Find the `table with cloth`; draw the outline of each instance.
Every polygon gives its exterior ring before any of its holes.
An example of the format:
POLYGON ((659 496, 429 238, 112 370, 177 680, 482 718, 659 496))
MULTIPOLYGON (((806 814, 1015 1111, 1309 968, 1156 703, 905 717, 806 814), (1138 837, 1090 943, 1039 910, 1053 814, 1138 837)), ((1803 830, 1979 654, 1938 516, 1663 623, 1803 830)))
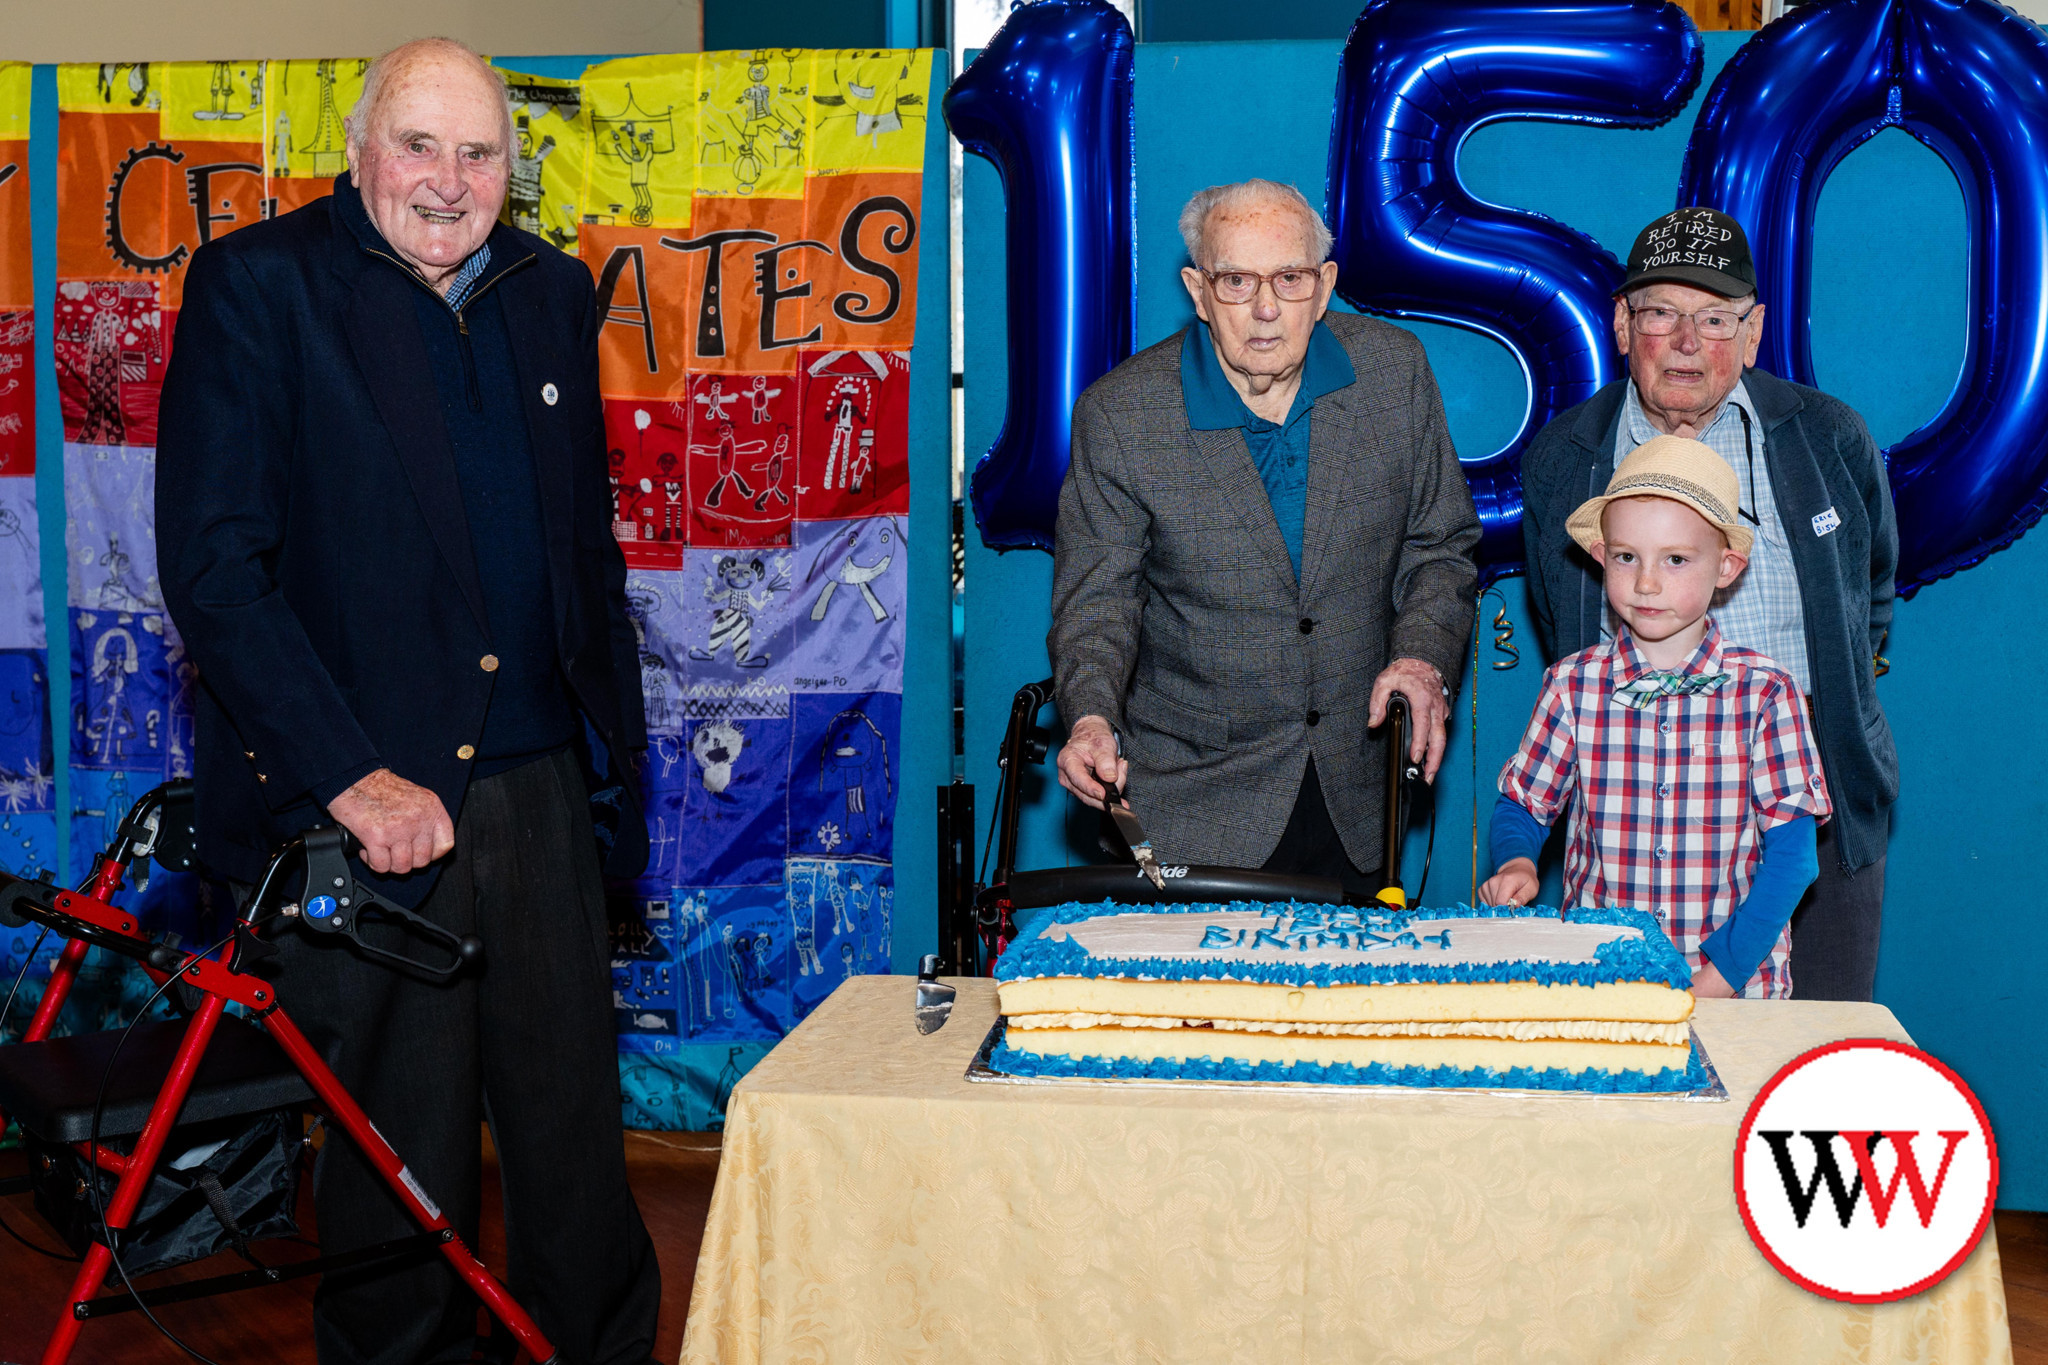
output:
POLYGON ((1906 1301, 1872 1306, 1834 1303, 1792 1285, 1768 1265, 1747 1236, 1732 1197, 1734 1139, 1750 1100, 1781 1064, 1811 1047, 1843 1037, 1908 1038, 1889 1011, 1873 1004, 1700 1000, 1694 1023, 1731 1096, 1725 1104, 1603 1097, 1147 1088, 1110 1084, 971 1084, 962 1075, 995 1016, 994 983, 963 978, 949 1024, 929 1037, 914 1032, 910 978, 856 976, 845 983, 741 1082, 731 1098, 722 1158, 691 1297, 684 1362, 891 1362, 1734 1361, 2010 1362, 2011 1347, 1994 1232, 1941 1286, 1906 1301))

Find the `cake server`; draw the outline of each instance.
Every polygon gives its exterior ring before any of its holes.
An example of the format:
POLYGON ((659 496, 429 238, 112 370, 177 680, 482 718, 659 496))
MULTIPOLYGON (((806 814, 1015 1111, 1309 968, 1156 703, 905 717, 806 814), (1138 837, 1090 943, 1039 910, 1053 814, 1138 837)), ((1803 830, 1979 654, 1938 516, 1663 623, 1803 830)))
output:
POLYGON ((1158 858, 1144 830, 1141 822, 1116 784, 1105 781, 1105 808, 1128 845, 1142 873, 1162 892, 1165 888, 1165 881, 1158 858))
POLYGON ((921 957, 913 1013, 915 1025, 920 1035, 928 1035, 941 1029, 947 1022, 956 997, 956 988, 936 981, 939 960, 936 955, 928 954, 921 957))

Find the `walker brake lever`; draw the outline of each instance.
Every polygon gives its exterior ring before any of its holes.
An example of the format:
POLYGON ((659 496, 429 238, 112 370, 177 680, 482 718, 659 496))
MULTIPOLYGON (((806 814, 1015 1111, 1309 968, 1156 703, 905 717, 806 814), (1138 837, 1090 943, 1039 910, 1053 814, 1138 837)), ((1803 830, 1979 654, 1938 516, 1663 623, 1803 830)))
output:
POLYGON ((339 935, 368 957, 443 980, 450 979, 481 959, 484 943, 475 935, 458 935, 416 913, 383 900, 355 880, 348 859, 360 847, 345 828, 335 825, 307 830, 303 836, 306 881, 297 921, 310 932, 339 935), (393 924, 409 935, 421 938, 450 955, 447 963, 438 965, 372 944, 362 934, 364 921, 393 924))

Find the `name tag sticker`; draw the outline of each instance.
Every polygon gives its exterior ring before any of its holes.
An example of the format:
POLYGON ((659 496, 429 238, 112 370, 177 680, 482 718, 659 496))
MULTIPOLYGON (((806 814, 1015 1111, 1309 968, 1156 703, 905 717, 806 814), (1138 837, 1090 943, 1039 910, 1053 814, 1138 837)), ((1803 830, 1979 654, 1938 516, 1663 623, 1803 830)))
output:
POLYGON ((1833 506, 1831 506, 1823 512, 1814 516, 1811 521, 1815 536, 1824 536, 1839 528, 1843 521, 1833 506))

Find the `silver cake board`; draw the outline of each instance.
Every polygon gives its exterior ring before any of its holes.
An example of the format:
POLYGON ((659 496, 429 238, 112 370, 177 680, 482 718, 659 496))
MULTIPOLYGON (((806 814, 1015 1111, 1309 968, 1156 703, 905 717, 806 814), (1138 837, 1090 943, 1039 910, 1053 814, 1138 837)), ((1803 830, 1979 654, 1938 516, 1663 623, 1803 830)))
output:
POLYGON ((1608 1092, 1586 1090, 1435 1086, 1429 1087, 1260 1080, 1237 1081, 1200 1079, 1021 1076, 998 1071, 989 1064, 993 1052, 1004 1036, 1004 1020, 999 1017, 988 1031, 964 1074, 967 1081, 993 1084, 1080 1087, 1111 1087, 1171 1090, 1256 1091, 1295 1094, 1443 1096, 1448 1095, 1477 1095, 1585 1100, 1675 1101, 1698 1103, 1726 1102, 1730 1096, 1694 1027, 1688 1023, 1690 1047, 1707 1080, 1698 1088, 1675 1091, 1608 1092))

